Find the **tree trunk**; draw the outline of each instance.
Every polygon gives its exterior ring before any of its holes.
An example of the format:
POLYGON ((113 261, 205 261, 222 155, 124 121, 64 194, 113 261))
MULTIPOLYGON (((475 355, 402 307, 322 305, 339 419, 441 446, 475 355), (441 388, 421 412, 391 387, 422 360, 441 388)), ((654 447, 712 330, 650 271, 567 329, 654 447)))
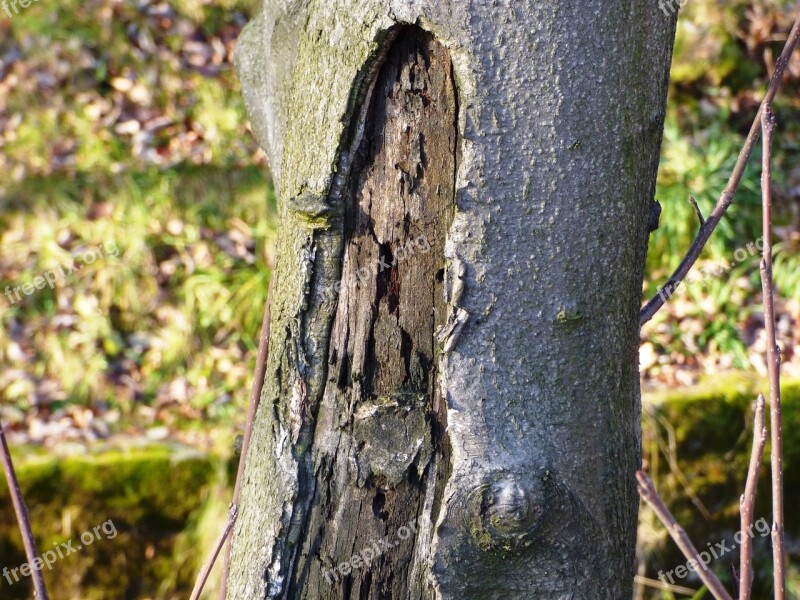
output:
POLYGON ((500 0, 471 3, 448 0, 265 0, 263 13, 241 35, 237 61, 253 128, 268 155, 280 198, 280 228, 269 363, 245 472, 227 592, 230 599, 631 598, 637 509, 634 474, 640 463, 640 411, 637 364, 638 312, 675 24, 652 0, 500 0))

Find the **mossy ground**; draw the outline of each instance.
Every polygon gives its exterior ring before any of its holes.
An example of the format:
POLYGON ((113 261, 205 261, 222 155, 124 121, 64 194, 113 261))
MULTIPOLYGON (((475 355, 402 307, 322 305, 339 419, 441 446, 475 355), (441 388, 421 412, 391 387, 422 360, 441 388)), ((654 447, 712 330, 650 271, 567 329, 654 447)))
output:
MULTIPOLYGON (((71 427, 88 432, 73 416, 86 408, 116 431, 136 432, 153 425, 210 430, 214 424, 230 424, 246 403, 268 283, 275 230, 275 204, 263 159, 249 130, 238 84, 231 62, 235 41, 255 2, 218 0, 179 0, 168 4, 70 0, 56 4, 35 3, 10 19, 0 18, 0 169, 5 175, 0 182, 0 362, 0 415, 20 434, 36 422, 73 418, 71 427), (14 290, 48 271, 74 261, 81 269, 16 301, 14 290), (86 250, 111 243, 118 250, 88 264, 80 264, 86 250)), ((33 436, 31 440, 45 444, 50 436, 33 436)))
MULTIPOLYGON (((40 555, 72 540, 71 547, 79 550, 55 561, 51 570, 44 571, 52 600, 90 600, 148 598, 158 599, 187 598, 212 539, 218 535, 225 517, 225 486, 228 476, 226 463, 185 447, 155 446, 60 458, 35 454, 19 460, 18 477, 27 502, 40 555), (81 543, 82 535, 90 540, 95 527, 100 527, 91 544, 81 543)), ((1 489, 0 497, 0 567, 15 568, 26 561, 7 489, 1 489)), ((10 586, 6 578, 0 576, 0 598, 19 599, 28 598, 31 592, 29 577, 10 586)))
MULTIPOLYGON (((766 382, 740 377, 733 377, 722 382, 701 385, 693 389, 645 395, 643 420, 645 457, 645 467, 653 477, 659 491, 677 519, 685 528, 698 549, 726 540, 731 546, 734 534, 739 530, 739 498, 743 491, 751 448, 753 407, 758 392, 767 390, 766 382)), ((786 508, 785 525, 790 567, 789 586, 793 594, 800 594, 800 552, 800 514, 793 509, 800 500, 800 380, 782 384, 783 446, 786 508)), ((649 509, 642 509, 640 530, 650 578, 657 579, 659 570, 668 571, 686 562, 649 509)), ((754 560, 757 569, 754 598, 765 598, 770 595, 772 576, 769 537, 756 532, 754 560)), ((770 447, 768 442, 760 474, 756 503, 755 520, 763 519, 771 525, 771 508, 770 447)), ((730 589, 728 570, 731 564, 738 566, 738 549, 712 562, 713 568, 730 589)), ((679 581, 684 586, 700 588, 698 580, 679 581)))

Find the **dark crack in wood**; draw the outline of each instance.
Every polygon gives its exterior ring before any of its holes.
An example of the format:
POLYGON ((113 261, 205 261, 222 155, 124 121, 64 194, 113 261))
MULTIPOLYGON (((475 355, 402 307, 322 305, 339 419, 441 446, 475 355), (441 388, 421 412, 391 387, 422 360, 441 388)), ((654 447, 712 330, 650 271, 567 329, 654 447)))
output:
POLYGON ((379 72, 368 109, 363 138, 352 166, 344 209, 342 268, 328 350, 328 379, 316 419, 312 450, 313 476, 311 497, 289 583, 288 597, 308 599, 421 599, 433 597, 424 570, 430 539, 449 472, 449 450, 446 437, 446 404, 440 393, 437 370, 442 349, 434 333, 447 322, 442 276, 445 238, 453 218, 457 148, 457 101, 451 61, 446 49, 420 28, 406 27, 397 35, 379 72))

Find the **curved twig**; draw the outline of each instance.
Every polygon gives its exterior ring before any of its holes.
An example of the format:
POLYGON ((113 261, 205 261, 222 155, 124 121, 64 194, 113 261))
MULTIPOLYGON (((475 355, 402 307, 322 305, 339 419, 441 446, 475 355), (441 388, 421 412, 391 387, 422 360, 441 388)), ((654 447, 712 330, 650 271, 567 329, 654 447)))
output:
POLYGON ((637 471, 636 476, 639 494, 651 507, 687 560, 696 564, 696 572, 716 600, 733 600, 716 576, 699 557, 699 553, 694 546, 685 531, 677 522, 658 494, 652 481, 643 471, 637 471))
POLYGON ((640 327, 649 321, 674 293, 699 257, 708 240, 732 202, 741 180, 746 166, 760 135, 762 114, 765 106, 770 105, 779 88, 790 58, 800 38, 800 15, 798 15, 782 52, 776 63, 774 72, 765 96, 759 108, 726 186, 712 212, 701 226, 696 237, 687 253, 673 274, 654 297, 650 299, 640 312, 640 327))
MULTIPOLYGON (((232 506, 238 507, 245 465, 256 415, 264 382, 266 371, 266 364, 269 354, 269 343, 271 312, 270 307, 273 290, 274 272, 270 281, 259 340, 259 344, 255 372, 251 392, 249 405, 234 491, 232 506)), ((225 552, 219 598, 225 600, 227 595, 227 582, 230 572, 231 546, 232 540, 228 540, 225 552)))
POLYGON ((224 529, 220 534, 213 547, 211 555, 204 564, 197 579, 189 600, 198 600, 212 569, 215 562, 232 529, 238 514, 237 506, 234 503, 230 508, 224 529))
POLYGON ((37 600, 48 600, 49 598, 41 570, 41 561, 38 557, 38 553, 30 522, 28 511, 17 479, 2 423, 0 423, 0 458, 8 485, 12 501, 23 540, 24 547, 34 586, 35 595, 37 600))

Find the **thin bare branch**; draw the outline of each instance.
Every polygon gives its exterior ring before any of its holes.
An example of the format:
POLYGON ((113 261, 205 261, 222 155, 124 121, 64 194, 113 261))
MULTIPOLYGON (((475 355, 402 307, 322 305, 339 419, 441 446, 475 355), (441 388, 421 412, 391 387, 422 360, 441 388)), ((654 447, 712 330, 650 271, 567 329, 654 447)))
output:
POLYGON ((730 563, 729 570, 734 590, 734 597, 738 598, 740 593, 740 575, 737 571, 736 567, 734 563, 730 563))
POLYGON ((230 507, 225 526, 219 536, 215 543, 210 556, 204 564, 198 577, 189 600, 198 600, 212 569, 215 562, 232 529, 238 514, 237 506, 235 504, 230 507))
POLYGON ((763 133, 762 196, 763 230, 763 250, 760 268, 761 274, 765 324, 767 343, 767 359, 769 386, 770 410, 772 490, 773 520, 772 530, 774 581, 774 600, 785 600, 785 571, 783 481, 780 376, 781 353, 777 344, 776 333, 773 288, 772 250, 772 141, 775 124, 775 118, 769 104, 763 111, 762 125, 763 133))
POLYGON ((764 408, 765 400, 763 395, 759 394, 755 407, 753 439, 751 454, 744 492, 740 500, 740 504, 742 541, 740 551, 739 594, 739 600, 750 600, 753 577, 752 556, 752 539, 749 533, 753 523, 753 517, 758 477, 764 449, 767 439, 767 430, 764 424, 764 408))
POLYGON ((669 465, 670 472, 676 477, 684 492, 693 504, 706 520, 712 520, 712 515, 708 509, 697 495, 680 467, 677 454, 677 442, 674 428, 670 422, 662 416, 658 416, 658 420, 666 432, 668 441, 668 447, 664 446, 661 436, 657 436, 657 443, 669 465))
POLYGON ((643 586, 661 590, 668 591, 674 594, 681 594, 689 596, 694 596, 698 593, 696 589, 666 583, 662 581, 641 576, 635 576, 634 579, 635 583, 641 584, 643 586))
MULTIPOLYGON (((271 314, 270 307, 272 297, 274 276, 270 278, 269 289, 262 322, 255 372, 251 392, 249 405, 234 491, 232 505, 238 507, 246 459, 252 435, 253 427, 258 407, 266 373, 266 364, 269 354, 269 343, 271 314)), ((223 570, 220 588, 219 599, 226 600, 227 594, 227 582, 230 571, 231 549, 232 537, 227 543, 223 565, 223 570)))
POLYGON ((677 522, 658 494, 652 481, 643 471, 637 471, 636 475, 639 493, 642 498, 653 510, 681 551, 690 563, 696 564, 696 572, 716 600, 733 600, 716 576, 699 557, 699 553, 688 537, 685 531, 677 522))
POLYGON ((698 218, 701 227, 705 226, 705 220, 700 209, 698 204, 696 200, 693 196, 690 196, 689 199, 690 204, 692 205, 698 218))
POLYGON ((23 540, 24 547, 34 586, 36 600, 48 600, 48 594, 41 570, 36 546, 32 531, 28 512, 14 468, 6 438, 3 424, 0 422, 0 459, 7 482, 23 540))
POLYGON ((790 58, 800 38, 800 15, 798 15, 782 52, 776 63, 774 72, 765 96, 760 106, 744 144, 740 152, 727 184, 710 215, 700 228, 696 237, 687 253, 675 271, 662 288, 640 311, 640 326, 648 322, 674 293, 699 257, 706 243, 733 201, 748 161, 759 138, 761 127, 761 117, 765 106, 770 105, 778 90, 790 58))

